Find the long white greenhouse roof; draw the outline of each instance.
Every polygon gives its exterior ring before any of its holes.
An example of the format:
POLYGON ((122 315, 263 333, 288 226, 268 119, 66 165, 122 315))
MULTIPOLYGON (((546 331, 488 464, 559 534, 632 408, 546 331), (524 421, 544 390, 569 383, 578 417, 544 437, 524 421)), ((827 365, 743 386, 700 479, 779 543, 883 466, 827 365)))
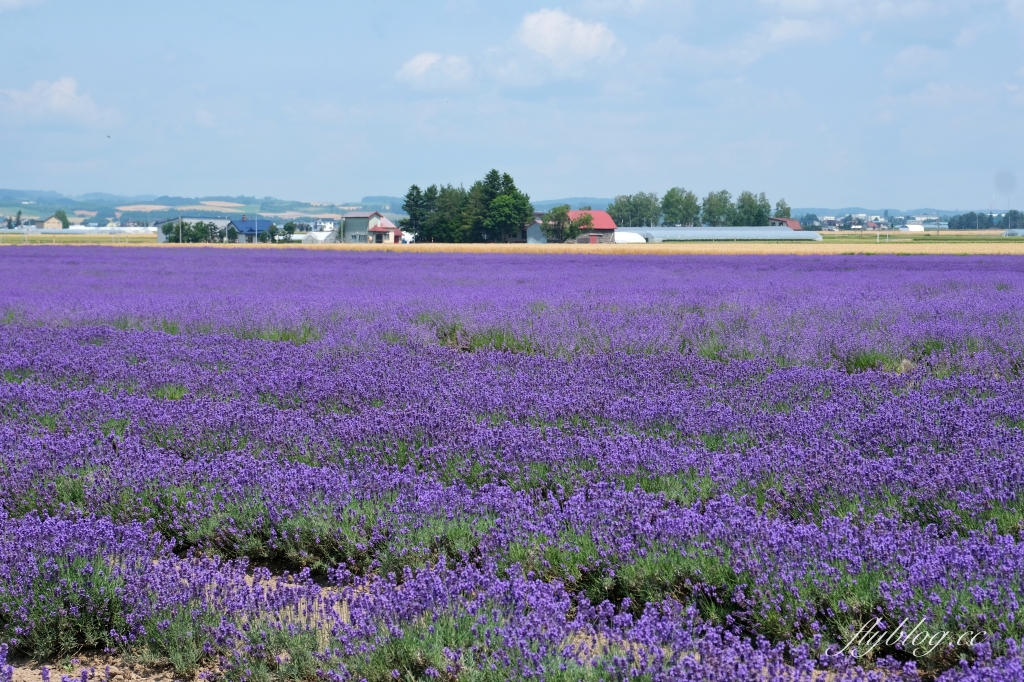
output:
POLYGON ((822 241, 821 235, 812 231, 796 231, 784 226, 684 227, 659 226, 659 227, 632 228, 632 230, 644 236, 648 242, 677 241, 701 241, 776 240, 795 240, 822 241))

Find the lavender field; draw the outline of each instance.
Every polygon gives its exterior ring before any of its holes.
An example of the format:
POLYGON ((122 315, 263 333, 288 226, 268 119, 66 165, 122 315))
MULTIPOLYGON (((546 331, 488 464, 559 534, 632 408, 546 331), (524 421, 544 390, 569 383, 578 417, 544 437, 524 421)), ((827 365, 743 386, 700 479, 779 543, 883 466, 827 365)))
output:
POLYGON ((1011 257, 615 257, 18 247, 0 252, 0 682, 10 679, 10 664, 60 664, 93 651, 172 666, 176 679, 271 680, 1024 680, 1024 261, 1011 257), (930 638, 888 638, 903 622, 930 638))

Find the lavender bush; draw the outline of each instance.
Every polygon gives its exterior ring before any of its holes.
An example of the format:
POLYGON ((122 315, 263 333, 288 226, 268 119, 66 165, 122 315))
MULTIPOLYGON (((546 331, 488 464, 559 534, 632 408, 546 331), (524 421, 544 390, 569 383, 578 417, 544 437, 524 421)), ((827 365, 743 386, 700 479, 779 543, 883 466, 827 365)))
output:
POLYGON ((232 680, 300 679, 811 680, 827 671, 836 680, 1015 680, 1022 669, 1024 546, 1023 268, 1012 257, 634 258, 358 254, 264 251, 20 248, 3 251, 0 266, 0 544, 0 642, 0 676, 10 652, 47 661, 87 648, 160 657, 187 678, 205 669, 232 680), (847 646, 858 632, 916 624, 951 637, 924 648, 895 641, 847 646))

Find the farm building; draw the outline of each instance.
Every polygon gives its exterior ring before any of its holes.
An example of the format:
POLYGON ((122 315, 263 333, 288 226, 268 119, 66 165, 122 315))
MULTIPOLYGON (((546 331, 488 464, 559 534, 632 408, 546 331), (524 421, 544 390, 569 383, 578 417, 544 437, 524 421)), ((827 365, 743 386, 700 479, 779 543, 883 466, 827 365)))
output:
POLYGON ((344 216, 343 234, 345 243, 400 243, 402 231, 380 212, 351 212, 344 216))
POLYGON ((55 216, 51 216, 45 219, 38 219, 34 222, 37 229, 54 230, 59 230, 63 228, 63 222, 55 216))
POLYGON ((776 227, 787 227, 795 231, 802 231, 803 229, 799 220, 793 218, 771 217, 769 220, 769 225, 776 227))
MULTIPOLYGON (((592 210, 576 210, 568 212, 569 219, 574 221, 586 214, 590 214, 593 219, 593 226, 577 238, 577 243, 615 243, 615 236, 617 227, 613 219, 606 211, 592 210)), ((537 212, 533 223, 522 229, 520 237, 509 241, 532 244, 544 244, 549 243, 541 228, 541 219, 545 213, 537 212)))
POLYGON ((568 213, 570 220, 574 221, 589 213, 594 222, 591 227, 577 238, 577 243, 614 243, 617 226, 612 217, 606 211, 598 210, 575 210, 568 213))

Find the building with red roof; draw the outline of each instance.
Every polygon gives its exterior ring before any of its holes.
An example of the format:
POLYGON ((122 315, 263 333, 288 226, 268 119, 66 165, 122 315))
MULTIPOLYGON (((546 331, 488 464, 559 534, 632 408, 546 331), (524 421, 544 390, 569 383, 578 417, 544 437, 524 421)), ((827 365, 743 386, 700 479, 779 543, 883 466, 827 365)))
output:
POLYGON ((578 243, 614 243, 614 237, 617 226, 613 218, 604 210, 575 210, 567 212, 570 220, 575 221, 586 214, 592 215, 593 223, 589 229, 584 230, 577 240, 578 243))
POLYGON ((402 230, 387 218, 381 215, 379 222, 368 230, 371 242, 381 244, 381 243, 394 244, 401 243, 402 230))
POLYGON ((784 226, 796 231, 802 231, 802 226, 799 221, 799 220, 791 218, 775 217, 771 217, 769 220, 769 226, 784 226))

